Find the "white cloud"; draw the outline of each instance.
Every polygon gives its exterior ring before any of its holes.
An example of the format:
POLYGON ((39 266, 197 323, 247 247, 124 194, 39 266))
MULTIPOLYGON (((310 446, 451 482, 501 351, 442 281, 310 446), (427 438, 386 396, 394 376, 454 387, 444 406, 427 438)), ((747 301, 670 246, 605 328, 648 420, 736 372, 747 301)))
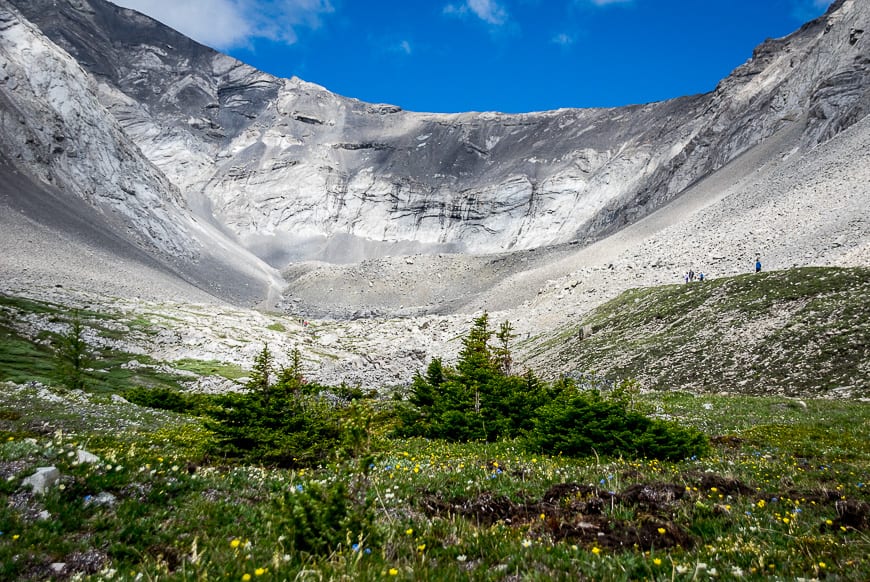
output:
POLYGON ((449 4, 444 7, 443 13, 449 15, 461 16, 471 13, 489 24, 498 26, 506 23, 508 19, 508 13, 499 3, 494 0, 467 0, 463 3, 459 4, 449 4))
POLYGON ((552 42, 563 47, 567 47, 574 43, 575 39, 571 36, 564 32, 556 35, 551 39, 552 42))
POLYGON ((334 10, 329 0, 112 0, 119 6, 134 9, 162 22, 199 42, 220 49, 226 49, 250 44, 252 40, 259 38, 291 44, 297 42, 296 28, 317 28, 321 25, 320 17, 334 10))
POLYGON ((628 3, 632 2, 634 0, 591 0, 591 2, 597 6, 604 6, 613 4, 628 3))
POLYGON ((412 54, 412 48, 409 41, 405 40, 402 40, 399 44, 398 48, 400 52, 403 52, 408 55, 412 54))

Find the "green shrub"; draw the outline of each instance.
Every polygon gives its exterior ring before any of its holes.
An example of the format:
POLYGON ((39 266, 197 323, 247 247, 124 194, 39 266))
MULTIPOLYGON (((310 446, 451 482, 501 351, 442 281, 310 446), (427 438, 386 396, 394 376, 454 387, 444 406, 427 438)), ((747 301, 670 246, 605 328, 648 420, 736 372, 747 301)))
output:
POLYGON ((124 398, 130 402, 140 406, 182 413, 190 411, 191 405, 185 395, 173 390, 165 388, 156 388, 152 389, 140 387, 135 387, 124 393, 124 398))
POLYGON ((400 424, 396 431, 399 436, 419 436, 457 441, 485 440, 494 441, 500 438, 516 436, 532 428, 531 419, 536 408, 547 401, 546 387, 530 372, 521 377, 509 374, 512 361, 508 347, 511 327, 505 322, 497 335, 488 328, 488 315, 484 314, 476 320, 463 345, 456 368, 447 367, 437 358, 429 364, 425 377, 418 373, 413 381, 408 405, 398 407, 397 414, 400 424), (495 334, 500 344, 493 348, 489 342, 495 334))
POLYGON ((371 544, 375 512, 366 499, 357 497, 348 485, 348 479, 336 479, 324 483, 312 481, 304 485, 297 485, 284 492, 276 501, 274 512, 277 527, 287 539, 295 551, 322 555, 330 553, 341 545, 348 547, 363 540, 371 544))
POLYGON ((284 467, 306 466, 326 460, 341 444, 341 428, 338 415, 329 403, 317 396, 311 386, 303 382, 296 366, 274 371, 271 355, 266 345, 255 360, 247 393, 226 395, 216 398, 214 409, 209 412, 210 419, 205 426, 214 433, 214 443, 210 452, 214 455, 250 463, 284 467), (277 376, 278 382, 271 382, 277 376))
POLYGON ((528 446, 534 451, 571 456, 588 456, 595 455, 641 457, 674 460, 682 459, 706 453, 709 446, 706 437, 699 431, 672 423, 650 418, 629 409, 625 399, 611 400, 603 398, 597 390, 567 394, 542 407, 536 412, 533 429, 527 440, 528 446))

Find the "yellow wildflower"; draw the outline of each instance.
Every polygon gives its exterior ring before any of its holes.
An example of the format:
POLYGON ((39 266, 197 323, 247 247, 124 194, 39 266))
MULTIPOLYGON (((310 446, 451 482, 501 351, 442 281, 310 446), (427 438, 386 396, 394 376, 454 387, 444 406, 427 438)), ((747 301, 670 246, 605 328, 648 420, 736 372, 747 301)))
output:
POLYGON ((390 576, 397 576, 398 574, 398 570, 395 568, 391 568, 388 573, 389 573, 390 576))

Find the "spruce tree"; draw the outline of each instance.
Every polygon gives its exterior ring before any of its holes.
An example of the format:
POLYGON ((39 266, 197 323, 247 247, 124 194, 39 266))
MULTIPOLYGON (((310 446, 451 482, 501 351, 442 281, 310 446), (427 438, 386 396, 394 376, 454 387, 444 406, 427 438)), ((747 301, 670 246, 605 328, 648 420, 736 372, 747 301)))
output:
POLYGON ((83 336, 84 329, 79 316, 78 311, 74 310, 70 319, 67 332, 57 338, 55 345, 55 374, 59 382, 68 388, 82 390, 86 388, 87 382, 85 371, 89 361, 87 345, 83 336))

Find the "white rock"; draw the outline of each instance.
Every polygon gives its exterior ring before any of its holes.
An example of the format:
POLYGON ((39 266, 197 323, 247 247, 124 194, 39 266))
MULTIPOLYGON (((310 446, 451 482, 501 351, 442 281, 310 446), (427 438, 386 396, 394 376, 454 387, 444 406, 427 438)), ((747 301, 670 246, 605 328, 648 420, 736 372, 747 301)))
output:
POLYGON ((48 488, 55 484, 60 478, 60 471, 53 465, 48 467, 39 467, 34 474, 24 479, 21 485, 31 487, 34 494, 44 494, 48 488))

